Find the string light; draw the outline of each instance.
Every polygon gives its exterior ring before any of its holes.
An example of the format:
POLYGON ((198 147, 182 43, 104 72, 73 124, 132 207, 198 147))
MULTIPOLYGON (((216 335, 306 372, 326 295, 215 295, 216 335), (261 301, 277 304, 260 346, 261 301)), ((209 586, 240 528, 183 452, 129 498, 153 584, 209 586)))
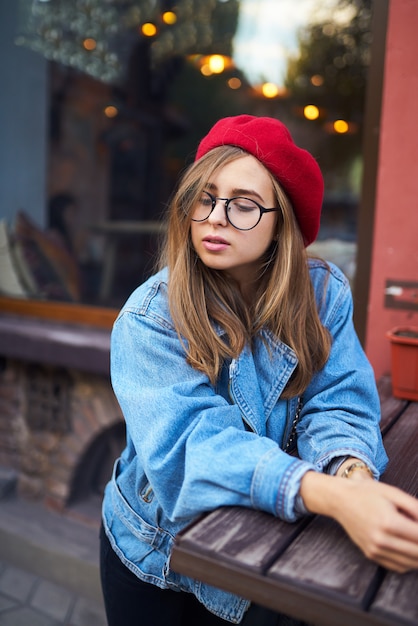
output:
POLYGON ((313 121, 319 118, 319 110, 317 106, 310 104, 311 105, 306 105, 303 110, 304 117, 309 120, 313 121))
POLYGON ((213 74, 220 74, 227 70, 234 68, 234 63, 231 57, 227 55, 214 54, 212 55, 187 55, 188 62, 197 67, 204 76, 210 76, 213 74))
POLYGON ((176 23, 177 21, 177 15, 172 11, 165 11, 162 16, 162 19, 165 24, 172 25, 176 23))
POLYGON ((202 75, 207 76, 211 76, 213 72, 212 71, 208 63, 204 63, 200 68, 200 71, 202 75))
POLYGON ((318 87, 323 85, 324 83, 324 79, 322 75, 316 74, 311 77, 310 81, 312 85, 318 87))
POLYGON ((335 120, 333 126, 336 133, 340 134, 344 134, 348 132, 349 128, 349 124, 344 120, 335 120))
POLYGON ((113 118, 117 116, 119 112, 117 108, 113 105, 109 105, 105 107, 104 112, 105 116, 109 118, 113 118))
POLYGON ((87 38, 83 41, 83 45, 85 49, 91 51, 95 49, 97 47, 97 43, 95 39, 91 38, 87 38))
POLYGON ((225 60, 223 56, 221 55, 215 54, 210 56, 208 64, 210 69, 213 73, 218 74, 222 73, 225 69, 225 60))
POLYGON ((231 77, 227 82, 228 86, 232 89, 235 90, 239 89, 242 85, 242 81, 239 78, 235 77, 231 77))
POLYGON ((324 124, 324 129, 327 133, 332 134, 336 134, 341 135, 358 133, 359 127, 357 123, 351 121, 347 121, 343 119, 338 119, 333 121, 329 121, 324 124))
POLYGON ((268 81, 261 86, 261 90, 264 97, 269 98, 274 98, 278 96, 279 94, 279 89, 277 85, 268 81))
POLYGON ((143 24, 142 25, 140 29, 140 30, 144 36, 148 37, 152 37, 156 35, 157 33, 157 29, 155 25, 151 22, 147 22, 143 24))
MULTIPOLYGON (((104 82, 117 83, 125 79, 126 71, 135 42, 135 38, 142 36, 153 38, 150 50, 152 69, 174 55, 206 54, 210 50, 216 51, 226 60, 232 52, 232 40, 238 21, 239 3, 234 1, 231 12, 231 2, 223 3, 208 2, 201 0, 176 0, 176 10, 160 11, 160 3, 153 0, 105 0, 73 0, 69 2, 53 2, 46 0, 18 0, 20 5, 18 31, 15 42, 42 54, 45 58, 76 68, 104 82), (229 33, 225 35, 225 18, 232 27, 229 33), (216 9, 217 19, 213 21, 213 14, 216 9)), ((218 71, 212 66, 211 72, 218 71)))

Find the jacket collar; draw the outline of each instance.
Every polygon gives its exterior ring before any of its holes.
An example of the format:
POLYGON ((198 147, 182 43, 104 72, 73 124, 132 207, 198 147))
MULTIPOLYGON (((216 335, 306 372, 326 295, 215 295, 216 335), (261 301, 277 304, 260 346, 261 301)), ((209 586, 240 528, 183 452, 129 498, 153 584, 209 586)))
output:
POLYGON ((232 361, 230 368, 230 389, 233 400, 239 406, 244 420, 254 432, 263 436, 266 432, 266 422, 297 365, 297 359, 293 350, 288 346, 273 336, 271 332, 264 330, 261 335, 254 343, 253 350, 247 347, 236 360, 232 361))

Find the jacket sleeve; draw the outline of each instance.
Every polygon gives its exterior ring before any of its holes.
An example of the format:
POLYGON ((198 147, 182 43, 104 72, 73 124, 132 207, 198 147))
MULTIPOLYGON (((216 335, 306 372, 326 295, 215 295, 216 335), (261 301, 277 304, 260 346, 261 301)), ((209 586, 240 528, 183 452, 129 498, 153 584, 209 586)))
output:
MULTIPOLYGON (((111 366, 112 384, 126 421, 128 434, 137 453, 137 473, 144 472, 165 514, 173 521, 189 518, 219 506, 236 505, 261 508, 277 516, 283 505, 279 500, 280 486, 288 484, 291 476, 295 484, 307 470, 313 467, 284 453, 275 441, 245 430, 238 407, 217 394, 205 375, 197 371, 187 364, 184 349, 166 315, 161 315, 157 306, 149 305, 142 310, 124 309, 114 325, 111 343, 111 366)), ((289 519, 295 519, 292 503, 288 503, 289 519)))
POLYGON ((348 455, 357 457, 364 461, 371 467, 376 478, 385 470, 387 458, 383 445, 379 427, 380 415, 380 403, 372 368, 361 346, 354 328, 352 317, 353 308, 351 292, 347 279, 335 267, 331 267, 329 283, 324 302, 319 305, 324 324, 331 334, 332 344, 330 356, 324 368, 315 375, 304 396, 304 407, 298 429, 298 448, 300 456, 312 463, 322 470, 335 458, 348 455))

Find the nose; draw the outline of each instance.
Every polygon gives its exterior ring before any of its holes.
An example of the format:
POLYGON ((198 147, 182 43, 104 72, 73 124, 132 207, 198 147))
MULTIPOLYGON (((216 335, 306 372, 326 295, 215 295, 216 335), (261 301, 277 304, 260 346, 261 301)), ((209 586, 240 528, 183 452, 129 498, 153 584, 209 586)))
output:
POLYGON ((219 224, 225 226, 229 223, 228 222, 226 216, 225 204, 225 200, 221 198, 215 198, 215 205, 213 209, 208 218, 208 222, 212 224, 219 224))

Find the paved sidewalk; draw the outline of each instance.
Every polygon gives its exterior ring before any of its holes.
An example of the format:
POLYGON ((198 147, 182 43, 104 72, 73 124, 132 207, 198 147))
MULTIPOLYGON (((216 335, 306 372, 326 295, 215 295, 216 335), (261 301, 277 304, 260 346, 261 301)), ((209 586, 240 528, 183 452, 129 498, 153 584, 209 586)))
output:
POLYGON ((66 588, 53 582, 0 560, 0 626, 106 626, 106 620, 103 607, 100 603, 77 594, 66 588))
POLYGON ((41 504, 24 501, 14 495, 0 500, 0 626, 106 626, 99 579, 99 553, 98 520, 87 522, 49 511, 41 504))

